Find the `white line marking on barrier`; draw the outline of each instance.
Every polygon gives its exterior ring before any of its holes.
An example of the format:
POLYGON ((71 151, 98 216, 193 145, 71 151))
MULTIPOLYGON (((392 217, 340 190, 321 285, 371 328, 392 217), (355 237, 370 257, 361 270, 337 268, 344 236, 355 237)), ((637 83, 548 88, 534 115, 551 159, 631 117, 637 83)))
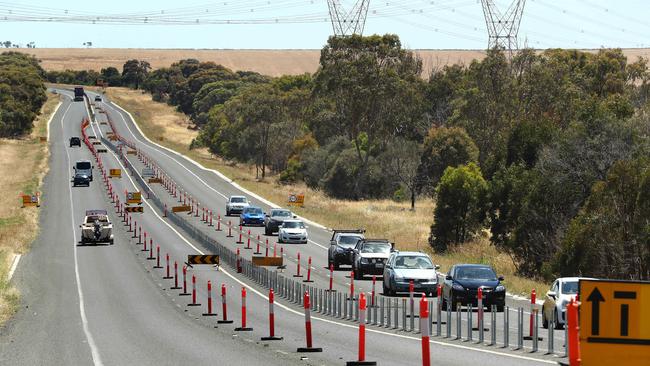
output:
MULTIPOLYGON (((85 334, 88 345, 91 351, 91 355, 94 365, 99 366, 103 365, 97 346, 89 329, 87 316, 86 316, 83 293, 81 286, 78 262, 77 246, 76 237, 77 239, 76 229, 74 221, 74 205, 72 197, 72 190, 70 184, 68 184, 70 205, 71 211, 70 211, 73 239, 73 245, 75 273, 77 289, 79 300, 79 309, 82 322, 82 327, 85 334)), ((68 106, 61 119, 61 123, 62 133, 64 129, 63 122, 68 111, 72 103, 68 105, 68 106)), ((64 146, 67 159, 67 166, 70 166, 70 157, 68 149, 64 146)))

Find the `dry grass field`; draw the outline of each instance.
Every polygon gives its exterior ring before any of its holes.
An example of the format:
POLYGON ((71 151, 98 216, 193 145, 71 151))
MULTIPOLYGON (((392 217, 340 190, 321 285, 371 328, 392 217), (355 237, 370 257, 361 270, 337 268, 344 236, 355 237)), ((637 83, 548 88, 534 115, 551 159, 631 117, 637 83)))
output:
POLYGON ((429 252, 436 263, 440 263, 443 269, 448 269, 453 263, 484 263, 493 265, 499 273, 506 277, 506 284, 511 293, 528 294, 531 288, 546 288, 546 284, 514 275, 516 268, 511 258, 491 245, 487 237, 482 237, 451 250, 445 256, 433 253, 427 242, 430 229, 433 219, 434 202, 430 199, 417 200, 415 211, 411 211, 408 203, 401 203, 390 200, 375 200, 355 201, 339 200, 328 197, 321 192, 310 189, 303 184, 291 185, 281 185, 276 182, 276 177, 270 175, 264 182, 256 179, 254 166, 226 162, 213 156, 205 149, 189 150, 189 142, 199 134, 194 130, 188 129, 189 123, 187 117, 165 104, 154 102, 148 94, 125 88, 108 88, 107 93, 111 100, 117 103, 131 113, 148 138, 190 157, 206 167, 218 170, 242 186, 278 204, 286 202, 289 193, 305 193, 305 207, 293 209, 299 214, 329 227, 365 227, 368 236, 388 238, 396 243, 397 247, 403 250, 420 250, 429 252))
MULTIPOLYGON (((203 61, 212 61, 225 66, 234 70, 249 70, 272 76, 288 74, 314 73, 317 69, 321 50, 237 50, 189 49, 107 49, 63 48, 37 49, 20 49, 21 52, 31 53, 42 61, 42 66, 47 70, 61 70, 70 69, 75 70, 90 69, 98 71, 109 66, 113 66, 121 70, 124 63, 130 59, 138 59, 148 61, 154 69, 168 66, 181 59, 188 58, 194 58, 203 61)), ((482 59, 486 53, 481 50, 415 50, 423 61, 423 75, 427 76, 432 69, 455 63, 469 64, 473 59, 482 59)), ((624 52, 630 61, 634 61, 641 56, 650 59, 650 49, 625 49, 624 52)))
POLYGON ((22 193, 32 193, 39 190, 43 179, 48 170, 47 161, 49 155, 47 143, 40 142, 38 137, 47 136, 47 123, 59 102, 59 96, 50 94, 35 124, 34 130, 30 136, 20 140, 0 139, 0 171, 12 174, 0 174, 0 325, 13 313, 18 301, 18 291, 7 282, 7 277, 14 254, 23 254, 28 250, 31 243, 37 236, 37 231, 24 229, 38 227, 38 207, 21 208, 19 196, 22 193))

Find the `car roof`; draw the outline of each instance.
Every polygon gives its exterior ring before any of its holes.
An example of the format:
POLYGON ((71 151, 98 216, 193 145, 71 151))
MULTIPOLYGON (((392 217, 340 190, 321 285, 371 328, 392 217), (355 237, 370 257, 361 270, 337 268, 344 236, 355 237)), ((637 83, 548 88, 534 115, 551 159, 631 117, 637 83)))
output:
POLYGON ((429 255, 425 253, 420 252, 408 251, 399 251, 395 252, 396 257, 397 256, 418 256, 429 257, 429 255))
POLYGON ((484 264, 457 264, 453 266, 456 268, 462 267, 467 268, 488 268, 493 269, 492 266, 484 264))
POLYGON ((88 160, 77 160, 76 163, 79 163, 86 162, 90 163, 90 161, 88 160))
POLYGON ((390 241, 387 239, 372 239, 366 238, 361 240, 361 242, 365 243, 374 242, 378 242, 390 244, 390 241))
POLYGON ((302 223, 303 221, 299 219, 287 219, 289 220, 284 220, 284 223, 298 222, 302 223))
POLYGON ((275 209, 271 209, 271 213, 276 212, 291 212, 291 210, 282 208, 273 208, 275 209))
POLYGON ((262 210, 262 208, 257 206, 249 206, 245 208, 246 210, 257 209, 262 210))
POLYGON ((245 198, 246 200, 246 196, 238 195, 234 195, 230 196, 231 200, 233 198, 245 198))

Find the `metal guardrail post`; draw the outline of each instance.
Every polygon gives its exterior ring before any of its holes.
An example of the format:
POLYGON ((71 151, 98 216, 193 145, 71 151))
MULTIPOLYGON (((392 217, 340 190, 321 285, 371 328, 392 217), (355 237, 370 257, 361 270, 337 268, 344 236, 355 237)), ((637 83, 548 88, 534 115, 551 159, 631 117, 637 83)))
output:
POLYGON ((473 335, 472 329, 473 325, 473 310, 472 305, 471 303, 467 305, 467 341, 470 342, 472 341, 473 335))
MULTIPOLYGON (((359 321, 359 307, 357 306, 353 306, 354 312, 354 321, 357 322, 359 321)), ((358 303, 358 299, 359 297, 357 294, 353 299, 352 304, 358 303)))
MULTIPOLYGON (((377 324, 378 326, 378 314, 379 304, 376 302, 373 306, 373 322, 372 324, 376 326, 377 324)), ((382 312, 383 314, 383 311, 382 312)))
POLYGON ((509 308, 507 305, 504 309, 504 348, 508 348, 509 346, 509 308))
POLYGON ((496 311, 497 313, 496 305, 491 305, 491 329, 490 327, 491 335, 491 340, 489 345, 491 346, 495 346, 496 344, 496 311))
POLYGON ((429 325, 428 323, 429 334, 427 335, 432 336, 433 334, 433 325, 432 327, 433 321, 433 301, 428 301, 429 311, 429 325))
POLYGON ((451 336, 451 306, 452 305, 448 304, 446 310, 446 318, 447 316, 446 323, 446 338, 450 338, 451 336))
POLYGON ((380 306, 379 322, 379 326, 383 327, 385 323, 385 298, 386 297, 382 296, 380 298, 380 306))
POLYGON ((555 324, 554 319, 552 319, 548 321, 548 327, 547 354, 553 354, 554 352, 554 332, 555 324))
POLYGON ((343 317, 344 319, 348 319, 348 307, 349 309, 348 302, 349 301, 348 297, 344 297, 345 302, 343 308, 343 317))
POLYGON ((437 312, 436 323, 436 336, 441 336, 441 327, 442 323, 441 318, 442 314, 441 310, 442 306, 442 297, 438 295, 437 302, 437 307, 436 314, 437 312))
POLYGON ((564 357, 568 358, 569 355, 567 341, 568 343, 568 325, 565 317, 564 332, 564 357))
POLYGON ((460 304, 458 304, 456 308, 456 322, 457 334, 455 339, 457 340, 461 340, 462 338, 462 313, 460 304))
POLYGON ((517 313, 518 313, 517 340, 517 350, 522 349, 523 349, 523 320, 524 316, 523 312, 523 308, 519 307, 517 313))
POLYGON ((533 343, 532 352, 537 352, 538 350, 539 341, 538 332, 538 310, 536 309, 535 308, 533 314, 534 318, 533 339, 533 343))
POLYGON ((398 299, 393 299, 394 301, 394 329, 398 329, 399 325, 399 304, 398 299))
POLYGON ((415 312, 414 307, 415 309, 414 302, 415 302, 414 299, 413 293, 411 293, 409 301, 410 321, 410 330, 412 333, 415 329, 415 312))
POLYGON ((406 299, 402 299, 402 329, 403 331, 407 331, 407 326, 406 322, 407 314, 407 306, 406 299))
POLYGON ((485 314, 482 311, 482 309, 479 305, 478 312, 479 310, 478 323, 478 332, 479 337, 478 342, 479 344, 483 344, 484 340, 484 316, 481 315, 485 314))

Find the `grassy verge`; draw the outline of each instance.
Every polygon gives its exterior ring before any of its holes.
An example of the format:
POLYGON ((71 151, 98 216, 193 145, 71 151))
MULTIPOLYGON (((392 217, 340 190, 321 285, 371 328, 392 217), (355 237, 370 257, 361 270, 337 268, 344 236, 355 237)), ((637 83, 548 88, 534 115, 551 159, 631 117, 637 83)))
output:
POLYGON ((276 177, 270 175, 263 181, 256 178, 254 166, 227 162, 212 155, 205 149, 189 149, 190 141, 197 136, 198 132, 190 128, 191 124, 186 116, 166 104, 154 102, 149 94, 124 88, 108 88, 107 93, 110 98, 131 113, 142 130, 146 132, 149 139, 190 157, 206 167, 218 170, 245 188, 279 204, 286 202, 289 193, 305 193, 305 207, 293 209, 296 213, 329 227, 366 228, 367 236, 387 238, 395 242, 398 248, 405 250, 420 250, 429 252, 436 263, 440 263, 443 271, 455 263, 483 263, 493 265, 499 273, 506 277, 506 284, 510 292, 520 294, 529 293, 531 288, 546 289, 546 283, 515 276, 516 269, 512 260, 507 254, 499 252, 486 238, 480 238, 453 249, 445 255, 433 253, 427 243, 430 229, 433 219, 434 202, 429 199, 422 199, 417 202, 415 211, 411 211, 408 203, 395 202, 391 200, 376 200, 352 201, 333 199, 318 191, 310 189, 303 184, 291 185, 281 185, 276 183, 276 177))
POLYGON ((41 114, 35 122, 32 134, 22 139, 13 140, 7 139, 0 139, 0 172, 4 172, 0 177, 0 324, 4 323, 15 311, 19 298, 19 292, 8 283, 7 278, 14 255, 25 253, 38 234, 36 230, 26 230, 26 228, 38 228, 39 209, 34 207, 20 208, 21 202, 19 197, 21 193, 29 194, 39 191, 43 177, 47 174, 48 144, 40 141, 40 137, 47 137, 47 123, 59 102, 59 95, 48 94, 48 99, 41 110, 41 114))

